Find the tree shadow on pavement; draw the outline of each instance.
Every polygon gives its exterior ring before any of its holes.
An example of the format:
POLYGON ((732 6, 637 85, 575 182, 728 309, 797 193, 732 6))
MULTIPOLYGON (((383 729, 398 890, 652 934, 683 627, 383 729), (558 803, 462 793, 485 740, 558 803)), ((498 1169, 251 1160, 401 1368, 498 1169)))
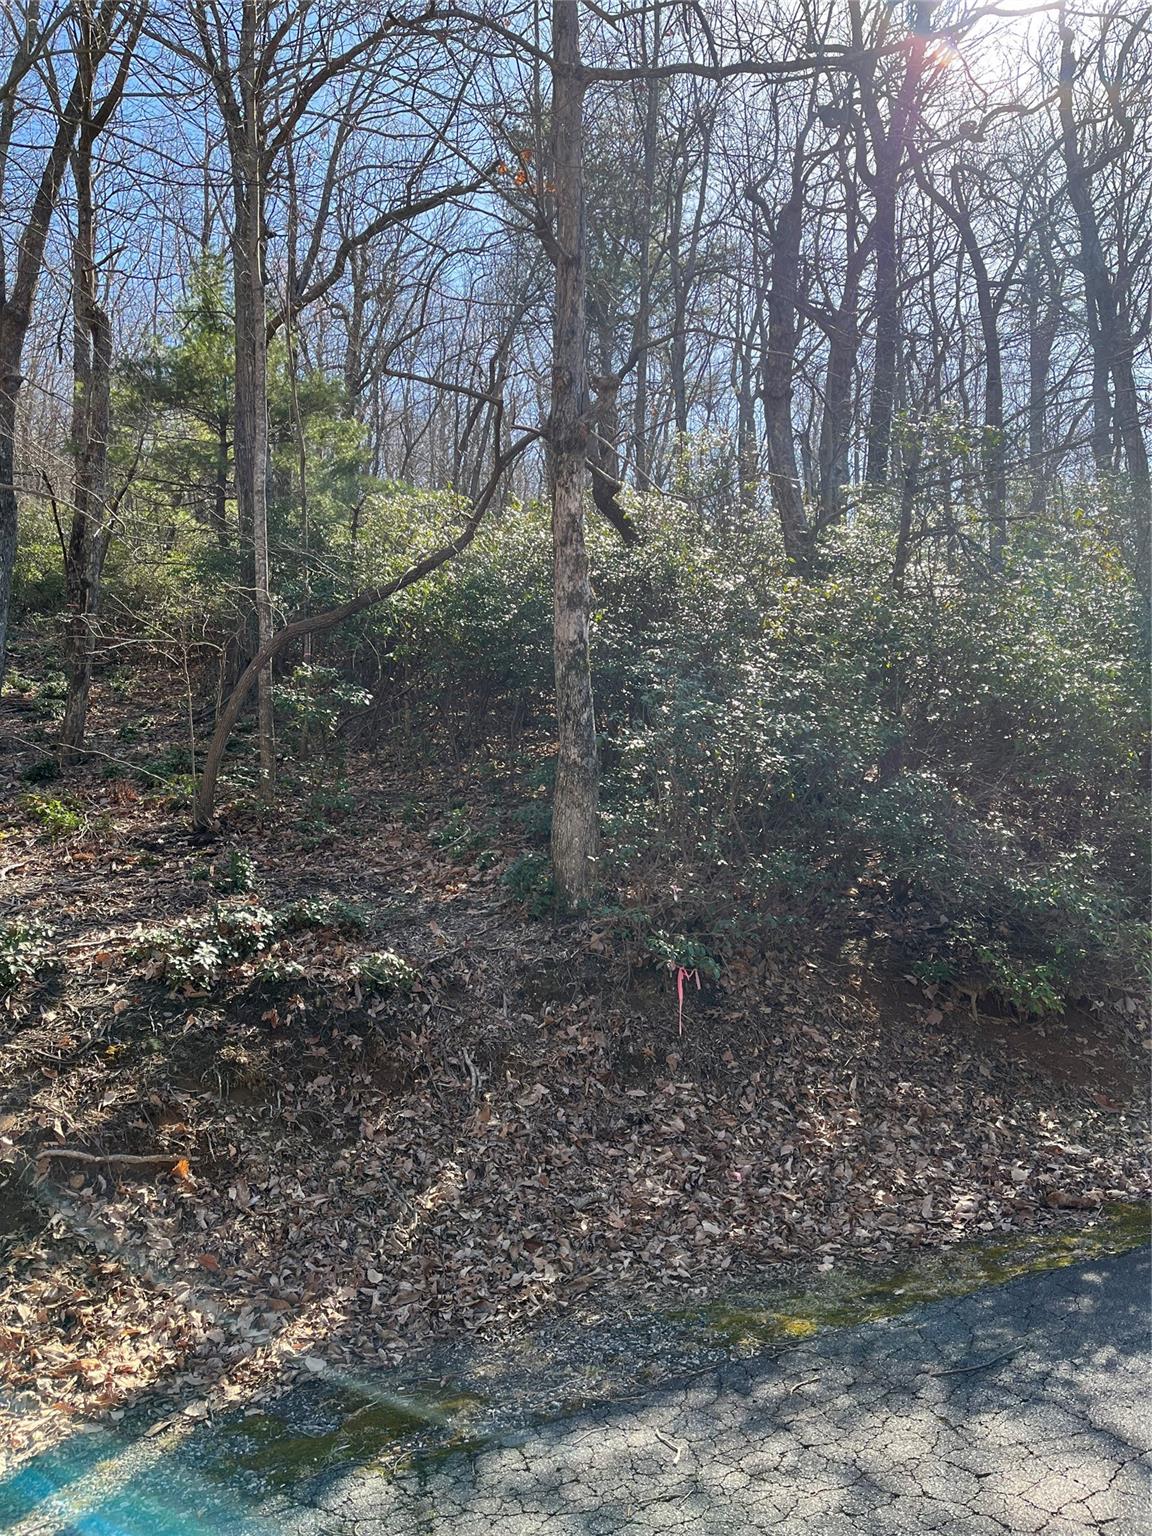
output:
POLYGON ((828 1536, 903 1536, 924 1530, 979 1536, 1016 1532, 1066 1536, 1108 1528, 1116 1536, 1135 1536, 1148 1510, 1142 1454, 1148 1451, 1148 1250, 1030 1276, 866 1326, 833 1330, 775 1356, 755 1357, 649 1394, 505 1438, 478 1453, 418 1461, 400 1476, 385 1477, 342 1466, 277 1495, 213 1469, 204 1449, 213 1432, 200 1426, 169 1442, 107 1431, 76 1435, 0 1484, 0 1528, 25 1536, 229 1536, 277 1532, 316 1536, 423 1533, 578 1536, 670 1531, 736 1536, 763 1531, 828 1536))

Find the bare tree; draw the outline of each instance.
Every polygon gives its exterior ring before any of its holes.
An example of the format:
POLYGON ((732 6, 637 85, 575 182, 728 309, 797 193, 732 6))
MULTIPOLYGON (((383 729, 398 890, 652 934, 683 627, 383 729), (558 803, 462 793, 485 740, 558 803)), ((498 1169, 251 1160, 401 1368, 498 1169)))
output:
MULTIPOLYGON (((352 124, 350 97, 363 101, 358 86, 364 75, 379 81, 381 68, 373 56, 387 37, 403 28, 390 14, 378 25, 364 25, 358 13, 338 7, 320 19, 309 6, 286 0, 241 0, 237 27, 216 0, 193 0, 190 11, 196 38, 195 48, 168 33, 164 39, 207 78, 223 126, 231 190, 230 244, 235 314, 235 477, 242 545, 248 550, 257 654, 268 653, 273 633, 268 514, 268 352, 271 334, 335 286, 351 256, 400 220, 415 218, 479 184, 479 178, 407 200, 345 233, 325 265, 323 239, 352 124), (314 111, 332 113, 332 92, 350 80, 354 82, 335 141, 302 261, 293 261, 292 289, 279 309, 270 302, 268 206, 273 182, 282 171, 293 139, 314 111)), ((257 677, 261 784, 268 794, 275 776, 274 714, 271 670, 265 666, 257 677)))
POLYGON ((23 167, 31 198, 20 216, 12 245, 0 240, 0 680, 6 672, 9 612, 18 526, 18 491, 15 452, 18 398, 23 381, 22 360, 52 222, 84 110, 87 77, 93 77, 105 59, 126 44, 133 45, 139 29, 138 8, 107 0, 90 10, 80 10, 69 0, 44 12, 30 3, 21 11, 6 10, 6 25, 12 29, 14 46, 4 83, 0 87, 0 196, 4 195, 17 142, 17 123, 47 116, 44 135, 32 126, 20 145, 26 160, 38 155, 40 164, 23 167), (79 19, 89 43, 77 52, 67 45, 69 29, 79 19), (62 86, 56 79, 54 65, 58 54, 71 69, 62 86), (30 105, 21 94, 39 80, 40 98, 30 105))
MULTIPOLYGON (((1079 237, 1080 260, 1092 320, 1091 335, 1094 363, 1094 393, 1098 395, 1110 375, 1116 436, 1126 462, 1131 483, 1138 578, 1146 597, 1149 592, 1149 522, 1152 511, 1152 482, 1134 369, 1135 344, 1116 272, 1109 270, 1093 195, 1093 178, 1119 150, 1106 145, 1095 163, 1086 157, 1074 106, 1074 90, 1078 69, 1074 35, 1062 6, 1060 21, 1060 64, 1058 106, 1061 151, 1067 175, 1067 187, 1079 237)), ((1129 19, 1114 62, 1117 78, 1110 87, 1113 101, 1120 102, 1125 64, 1148 22, 1148 13, 1129 19)), ((1126 148, 1132 137, 1132 121, 1120 121, 1121 147, 1126 148)), ((1103 66, 1104 38, 1096 46, 1103 66)), ((1097 409, 1097 436, 1103 407, 1097 409)))
POLYGON ((585 87, 581 53, 580 6, 572 0, 553 0, 551 75, 551 170, 555 211, 554 249, 555 285, 551 407, 548 426, 552 488, 552 525, 554 564, 554 650, 558 743, 552 834, 552 860, 558 897, 568 907, 586 902, 596 887, 599 848, 597 747, 589 650, 590 588, 584 530, 584 487, 589 429, 586 348, 586 232, 583 119, 585 87))
POLYGON ((66 657, 68 690, 60 734, 61 761, 71 762, 83 747, 96 642, 95 625, 100 605, 101 577, 111 531, 108 474, 112 348, 111 323, 101 298, 96 236, 97 217, 94 190, 94 151, 97 140, 107 129, 121 101, 146 12, 138 7, 120 44, 117 71, 101 96, 97 95, 97 72, 103 48, 94 32, 95 18, 86 0, 77 7, 75 54, 82 91, 79 126, 72 161, 75 196, 75 226, 72 237, 73 381, 71 446, 74 466, 72 519, 65 559, 65 588, 69 617, 66 657))

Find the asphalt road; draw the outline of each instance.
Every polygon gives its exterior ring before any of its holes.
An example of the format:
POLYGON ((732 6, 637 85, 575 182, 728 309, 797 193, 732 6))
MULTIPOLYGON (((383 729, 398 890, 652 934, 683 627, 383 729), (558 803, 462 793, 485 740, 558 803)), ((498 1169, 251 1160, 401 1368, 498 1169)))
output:
POLYGON ((832 1331, 778 1356, 734 1364, 687 1383, 536 1430, 476 1455, 442 1462, 424 1477, 390 1480, 366 1470, 348 1472, 301 1500, 243 1506, 226 1487, 211 1486, 160 1449, 111 1487, 93 1469, 54 1496, 24 1478, 14 1490, 22 1503, 17 1519, 0 1529, 56 1536, 594 1536, 675 1532, 688 1536, 912 1536, 925 1531, 950 1536, 1085 1536, 1152 1536, 1149 1251, 1036 1275, 870 1326, 832 1331))
POLYGON ((1148 1452, 1152 1449, 1152 1373, 1149 1369, 1149 1255, 1146 1249, 1114 1259, 1034 1276, 872 1326, 829 1333, 779 1357, 727 1368, 721 1374, 537 1432, 523 1444, 491 1450, 418 1486, 377 1486, 356 1475, 333 1487, 305 1528, 326 1536, 405 1536, 442 1531, 447 1536, 607 1536, 611 1533, 681 1532, 695 1536, 901 1536, 930 1531, 952 1536, 1084 1536, 1146 1536, 1152 1529, 1148 1452))

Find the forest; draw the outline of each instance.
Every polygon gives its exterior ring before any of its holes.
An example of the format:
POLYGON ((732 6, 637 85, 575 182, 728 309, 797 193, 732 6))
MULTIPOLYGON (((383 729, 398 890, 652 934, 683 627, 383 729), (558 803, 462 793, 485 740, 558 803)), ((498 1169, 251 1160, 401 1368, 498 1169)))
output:
POLYGON ((17 1467, 89 1420, 223 1413, 292 1373, 400 1365, 439 1339, 487 1339, 601 1298, 688 1295, 769 1265, 871 1263, 984 1235, 1080 1231, 1146 1192, 1150 524, 1152 520, 1152 10, 1140 0, 761 0, 6 0, 0 11, 0 1223, 0 1414, 17 1467))

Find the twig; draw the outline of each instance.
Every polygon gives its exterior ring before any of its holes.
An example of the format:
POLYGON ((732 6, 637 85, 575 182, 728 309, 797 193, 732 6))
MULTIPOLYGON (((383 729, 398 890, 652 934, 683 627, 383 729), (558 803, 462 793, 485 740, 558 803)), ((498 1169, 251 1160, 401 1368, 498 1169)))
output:
POLYGON ((955 1367, 940 1371, 929 1371, 925 1374, 941 1377, 985 1369, 1012 1358, 1019 1353, 1023 1345, 988 1360, 955 1367))
MULTIPOLYGON (((129 769, 158 783, 169 786, 171 782, 168 778, 144 768, 138 764, 85 744, 79 751, 82 755, 106 761, 129 769)), ((50 745, 32 741, 19 735, 9 729, 6 734, 18 745, 48 757, 51 753, 50 745)))
POLYGON ((652 1432, 657 1440, 675 1453, 673 1465, 678 1465, 683 1455, 685 1447, 683 1443, 677 1442, 666 1436, 658 1429, 654 1428, 652 1432))
POLYGON ((53 1158, 88 1163, 120 1163, 132 1165, 151 1165, 159 1163, 166 1163, 174 1165, 182 1161, 183 1155, 175 1152, 139 1155, 110 1153, 106 1154, 95 1154, 60 1146, 49 1146, 38 1149, 35 1154, 36 1159, 53 1158))
POLYGON ((461 1058, 469 1073, 471 1084, 471 1092, 474 1097, 479 1089, 482 1080, 473 1060, 465 1048, 461 1048, 461 1058))

